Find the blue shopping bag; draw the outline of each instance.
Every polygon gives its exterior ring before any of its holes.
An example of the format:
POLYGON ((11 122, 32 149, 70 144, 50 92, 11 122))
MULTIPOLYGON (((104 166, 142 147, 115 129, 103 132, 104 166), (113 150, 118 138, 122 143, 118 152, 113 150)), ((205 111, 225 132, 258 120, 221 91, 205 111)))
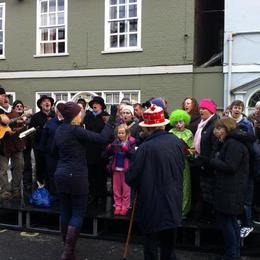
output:
POLYGON ((45 185, 37 185, 39 186, 36 190, 32 192, 29 202, 34 206, 42 208, 47 208, 51 207, 53 200, 51 195, 48 190, 43 186, 45 185))

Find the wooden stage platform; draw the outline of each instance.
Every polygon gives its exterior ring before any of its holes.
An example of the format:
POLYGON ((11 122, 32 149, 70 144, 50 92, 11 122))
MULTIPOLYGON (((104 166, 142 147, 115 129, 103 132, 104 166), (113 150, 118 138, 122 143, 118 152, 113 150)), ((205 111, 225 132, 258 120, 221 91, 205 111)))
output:
MULTIPOLYGON (((36 208, 32 206, 27 202, 23 203, 19 200, 13 200, 9 201, 0 201, 0 228, 7 229, 12 229, 30 232, 60 233, 60 228, 59 207, 58 203, 54 203, 53 207, 48 209, 36 208)), ((108 196, 106 209, 102 212, 94 208, 90 205, 88 208, 81 235, 83 237, 87 237, 116 240, 125 240, 127 233, 130 217, 130 213, 126 216, 114 216, 111 203, 111 198, 108 196)), ((177 238, 176 237, 177 247, 202 250, 217 251, 223 247, 223 239, 215 224, 196 223, 189 221, 183 221, 182 225, 178 227, 177 238)), ((244 251, 257 250, 260 248, 260 227, 256 227, 252 234, 247 238, 242 240, 241 243, 244 251)), ((138 227, 134 224, 133 229, 133 235, 132 240, 136 242, 142 242, 142 234, 138 227)))

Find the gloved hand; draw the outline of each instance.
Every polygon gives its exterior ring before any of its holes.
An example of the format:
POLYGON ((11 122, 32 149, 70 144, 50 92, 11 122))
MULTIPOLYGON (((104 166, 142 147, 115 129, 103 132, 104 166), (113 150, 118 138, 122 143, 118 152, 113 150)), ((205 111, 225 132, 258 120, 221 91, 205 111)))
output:
POLYGON ((121 149, 123 150, 121 151, 128 151, 128 146, 126 145, 122 145, 121 149))

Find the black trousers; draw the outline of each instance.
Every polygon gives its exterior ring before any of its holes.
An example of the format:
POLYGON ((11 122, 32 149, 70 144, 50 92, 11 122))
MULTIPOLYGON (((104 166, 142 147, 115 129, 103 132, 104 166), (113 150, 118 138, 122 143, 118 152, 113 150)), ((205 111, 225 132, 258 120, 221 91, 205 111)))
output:
POLYGON ((176 228, 171 228, 173 229, 169 229, 154 233, 145 234, 144 247, 144 260, 176 260, 176 256, 174 250, 175 240, 176 228), (160 250, 160 258, 158 258, 158 247, 160 250))

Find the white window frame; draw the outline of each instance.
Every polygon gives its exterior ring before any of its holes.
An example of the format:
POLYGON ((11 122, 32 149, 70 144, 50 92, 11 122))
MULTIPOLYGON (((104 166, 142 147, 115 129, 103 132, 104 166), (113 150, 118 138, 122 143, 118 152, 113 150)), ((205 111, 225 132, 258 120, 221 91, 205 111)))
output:
MULTIPOLYGON (((105 31, 104 40, 104 50, 101 52, 104 53, 123 52, 127 52, 144 51, 141 47, 141 25, 142 21, 141 17, 142 11, 142 0, 136 0, 137 2, 137 18, 136 16, 137 22, 137 46, 132 46, 134 47, 129 46, 125 47, 110 47, 110 25, 111 21, 118 21, 123 20, 121 21, 130 20, 130 19, 131 18, 118 18, 118 19, 111 20, 109 16, 110 10, 110 0, 105 0, 105 22, 104 27, 105 31)), ((129 6, 129 0, 126 0, 126 5, 129 6)), ((129 37, 129 32, 127 34, 129 37)))
POLYGON ((125 94, 130 94, 130 101, 134 102, 135 103, 140 103, 141 98, 141 94, 140 90, 92 90, 88 90, 84 91, 80 90, 81 91, 44 91, 36 92, 35 97, 35 112, 39 111, 39 109, 37 106, 37 101, 42 95, 46 95, 52 97, 56 102, 56 94, 63 94, 68 96, 67 101, 73 100, 77 100, 79 96, 79 94, 81 94, 85 92, 90 93, 94 95, 99 95, 104 99, 107 106, 107 110, 109 111, 111 105, 116 104, 117 104, 124 98, 125 94), (116 93, 120 94, 119 95, 119 102, 114 102, 114 100, 110 103, 106 102, 106 95, 109 94, 114 94, 116 93), (133 94, 137 94, 137 100, 131 100, 131 95, 133 94))
MULTIPOLYGON (((40 29, 44 28, 48 29, 49 28, 57 28, 61 27, 60 25, 56 25, 50 26, 52 25, 45 26, 41 26, 41 12, 40 14, 41 8, 41 2, 45 0, 37 0, 37 19, 36 38, 36 55, 34 55, 34 57, 38 57, 61 56, 65 56, 69 55, 68 50, 68 0, 64 0, 64 25, 62 25, 62 27, 64 26, 65 28, 65 48, 64 53, 41 53, 41 31, 40 29)), ((58 41, 60 40, 56 39, 56 43, 60 42, 58 41)), ((50 40, 45 43, 52 42, 50 40)), ((59 0, 56 0, 56 7, 57 5, 57 1, 59 0)), ((46 0, 49 3, 50 0, 46 0)))
POLYGON ((3 11, 2 14, 2 24, 3 40, 2 44, 3 46, 3 52, 0 56, 0 59, 5 59, 5 28, 6 12, 6 3, 0 3, 0 8, 1 6, 3 11))

